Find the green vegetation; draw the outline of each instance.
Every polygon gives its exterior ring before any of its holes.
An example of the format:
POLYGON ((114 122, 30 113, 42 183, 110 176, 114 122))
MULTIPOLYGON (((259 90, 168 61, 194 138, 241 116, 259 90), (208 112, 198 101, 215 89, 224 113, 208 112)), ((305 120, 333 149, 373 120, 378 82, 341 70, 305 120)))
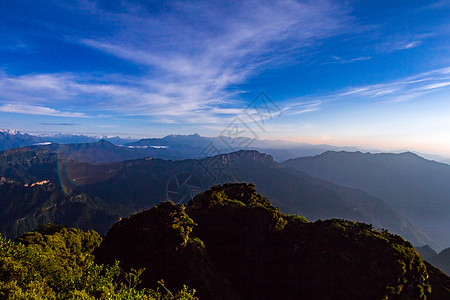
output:
POLYGON ((266 198, 261 195, 256 193, 256 189, 254 184, 227 184, 214 186, 210 189, 196 196, 192 201, 190 206, 197 207, 262 207, 276 210, 266 198))
POLYGON ((110 266, 95 264, 92 251, 102 243, 99 234, 91 230, 87 232, 75 229, 47 225, 23 235, 13 242, 0 236, 0 299, 195 299, 194 292, 185 287, 174 295, 165 288, 164 284, 161 280, 160 285, 163 290, 138 289, 140 282, 139 278, 145 269, 133 270, 125 273, 120 267, 118 262, 110 266))

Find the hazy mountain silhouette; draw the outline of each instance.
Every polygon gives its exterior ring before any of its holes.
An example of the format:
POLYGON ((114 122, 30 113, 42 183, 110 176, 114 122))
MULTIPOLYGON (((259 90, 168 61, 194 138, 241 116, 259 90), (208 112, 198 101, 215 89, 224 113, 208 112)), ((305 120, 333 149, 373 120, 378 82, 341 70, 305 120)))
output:
POLYGON ((446 248, 438 254, 430 259, 429 261, 434 265, 450 276, 450 248, 446 248))
POLYGON ((415 248, 419 254, 420 254, 423 259, 431 263, 440 269, 448 275, 450 274, 450 248, 445 249, 440 252, 439 254, 434 251, 430 246, 426 245, 424 246, 415 248))
POLYGON ((415 247, 416 251, 420 254, 423 259, 429 261, 434 257, 437 256, 437 252, 434 250, 428 245, 426 245, 419 247, 415 247))
POLYGON ((449 232, 450 224, 450 165, 428 160, 409 152, 398 154, 389 154, 385 153, 375 154, 356 152, 327 152, 317 156, 287 160, 283 165, 293 167, 314 176, 335 182, 337 184, 353 188, 361 189, 374 196, 382 199, 399 212, 415 222, 434 240, 438 242, 441 247, 450 245, 450 236, 449 232))

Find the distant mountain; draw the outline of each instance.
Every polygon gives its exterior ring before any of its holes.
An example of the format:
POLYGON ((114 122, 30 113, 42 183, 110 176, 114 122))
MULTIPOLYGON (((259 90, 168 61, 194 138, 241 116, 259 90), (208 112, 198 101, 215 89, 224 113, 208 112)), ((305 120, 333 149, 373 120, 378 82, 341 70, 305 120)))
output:
POLYGON ((440 248, 450 245, 450 236, 449 232, 450 224, 450 165, 428 160, 409 152, 398 154, 375 154, 356 152, 327 152, 317 156, 293 159, 283 162, 284 166, 292 167, 296 169, 346 187, 360 189, 374 196, 384 200, 392 207, 422 228, 426 234, 439 243, 440 248))
POLYGON ((15 130, 0 129, 0 151, 39 144, 57 143, 59 144, 82 143, 93 143, 97 142, 101 140, 106 140, 112 143, 117 145, 121 145, 135 141, 135 139, 127 138, 128 139, 121 138, 117 136, 107 136, 103 137, 99 136, 96 137, 83 135, 71 134, 61 134, 63 133, 52 135, 32 135, 15 130))
POLYGON ((169 135, 163 138, 146 138, 126 145, 130 147, 137 147, 141 148, 148 147, 163 147, 168 150, 173 150, 172 156, 160 157, 156 158, 180 160, 192 158, 199 159, 220 154, 228 153, 240 150, 256 150, 263 153, 266 153, 274 157, 276 161, 283 161, 294 157, 315 155, 330 150, 344 150, 355 151, 359 149, 355 147, 337 147, 329 145, 313 145, 306 143, 291 142, 276 140, 277 141, 252 139, 245 137, 229 137, 225 136, 213 137, 203 137, 196 133, 191 135, 169 135))
POLYGON ((434 257, 437 256, 437 252, 432 249, 429 245, 425 245, 420 247, 415 247, 416 251, 420 254, 423 259, 429 261, 434 257))
POLYGON ((82 162, 88 162, 94 164, 100 164, 117 162, 141 158, 151 157, 155 156, 159 158, 168 159, 184 157, 178 151, 170 149, 166 149, 155 147, 128 147, 115 145, 105 140, 101 140, 93 143, 77 143, 67 144, 45 143, 40 143, 29 146, 27 146, 28 149, 34 151, 41 151, 53 153, 57 153, 61 158, 82 162))
POLYGON ((41 138, 43 141, 48 142, 61 144, 82 143, 93 143, 97 142, 101 140, 105 140, 110 142, 116 145, 124 145, 124 144, 136 141, 136 139, 128 138, 122 138, 118 136, 89 136, 78 134, 68 134, 58 133, 60 134, 48 135, 42 135, 37 137, 41 138))
POLYGON ((423 259, 431 263, 450 276, 450 248, 445 249, 440 252, 439 254, 435 252, 432 248, 427 245, 424 246, 415 248, 419 254, 420 254, 423 259))
POLYGON ((429 261, 434 265, 450 276, 450 248, 446 248, 437 255, 431 258, 429 261))
POLYGON ((72 160, 82 162, 88 162, 94 164, 110 163, 146 157, 150 156, 156 150, 152 149, 130 149, 125 147, 117 146, 105 140, 101 140, 93 143, 54 144, 35 145, 28 148, 37 151, 46 151, 59 154, 63 158, 67 160, 72 160))
POLYGON ((157 278, 162 278, 170 290, 180 289, 184 283, 197 290, 199 299, 426 299, 448 299, 450 295, 450 278, 422 260, 410 243, 397 236, 384 231, 380 232, 366 224, 335 219, 311 223, 300 217, 283 214, 266 199, 256 193, 254 185, 240 184, 228 184, 221 186, 216 186, 192 199, 187 207, 166 202, 117 223, 109 231, 101 245, 94 252, 97 263, 111 264, 118 260, 125 270, 146 268, 141 278, 143 287, 154 288, 157 278))
MULTIPOLYGON (((196 133, 188 135, 177 135, 173 134, 160 138, 146 138, 138 140, 130 138, 123 138, 116 136, 89 136, 78 134, 54 134, 32 135, 13 130, 0 129, 0 151, 19 147, 30 146, 38 144, 48 144, 53 143, 58 144, 91 143, 95 143, 101 140, 105 140, 110 142, 115 145, 122 146, 131 149, 146 149, 145 155, 140 157, 150 156, 157 158, 169 160, 200 159, 226 153, 234 152, 240 150, 254 150, 271 155, 278 162, 282 162, 292 158, 311 156, 318 155, 328 151, 359 151, 358 147, 339 147, 325 144, 315 145, 306 143, 277 140, 265 140, 253 139, 246 137, 218 136, 220 137, 203 137, 196 133)), ((422 156, 446 163, 450 163, 450 159, 436 155, 424 154, 422 156)), ((136 158, 136 154, 132 154, 128 159, 136 158)))
POLYGON ((0 129, 0 151, 15 148, 32 145, 41 142, 42 140, 38 137, 31 135, 27 134, 23 134, 17 131, 8 130, 2 129, 0 129))
MULTIPOLYGON (((29 185, 47 180, 70 197, 82 195, 98 200, 101 205, 93 207, 104 210, 106 215, 116 215, 115 207, 125 207, 123 217, 130 211, 148 208, 164 200, 172 200, 176 203, 185 203, 199 192, 219 183, 234 182, 252 182, 283 211, 302 215, 311 220, 330 218, 342 218, 367 222, 377 227, 388 229, 403 236, 415 244, 435 244, 410 222, 396 213, 383 201, 358 190, 345 188, 292 169, 284 168, 274 161, 271 156, 254 151, 241 151, 200 160, 167 161, 149 158, 97 165, 77 161, 43 146, 14 149, 0 153, 0 175, 20 185, 29 185), (115 209, 109 212, 108 205, 115 209)), ((23 207, 24 214, 7 220, 14 223, 21 218, 28 218, 31 208, 23 207)), ((112 147, 106 142, 100 142, 98 147, 112 147)), ((15 202, 14 198, 6 197, 5 203, 15 202)), ((38 201, 48 201, 44 198, 38 201)))

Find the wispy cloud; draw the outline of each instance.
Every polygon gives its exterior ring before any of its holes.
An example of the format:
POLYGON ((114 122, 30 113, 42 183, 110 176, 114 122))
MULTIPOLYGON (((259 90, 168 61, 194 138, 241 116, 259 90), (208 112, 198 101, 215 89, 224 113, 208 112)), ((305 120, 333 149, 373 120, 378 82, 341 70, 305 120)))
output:
POLYGON ((60 117, 70 117, 81 118, 88 117, 82 113, 74 112, 60 111, 52 108, 46 107, 29 105, 19 104, 6 104, 1 106, 0 107, 0 112, 15 113, 25 114, 32 115, 42 115, 60 117))
POLYGON ((423 40, 431 37, 435 34, 416 34, 416 35, 396 37, 393 37, 386 41, 376 46, 377 52, 382 53, 390 53, 396 51, 408 50, 419 47, 423 44, 423 40))
POLYGON ((349 88, 326 94, 295 98, 286 100, 284 105, 285 115, 296 115, 308 112, 312 112, 320 110, 325 105, 331 102, 348 100, 367 101, 400 102, 411 101, 421 96, 443 89, 450 87, 450 79, 449 72, 450 68, 447 67, 419 74, 390 82, 349 88))
POLYGON ((325 95, 322 99, 330 99, 334 100, 350 98, 356 98, 384 100, 394 101, 397 102, 411 100, 425 94, 433 92, 450 86, 449 68, 441 68, 409 77, 389 82, 364 86, 354 87, 333 93, 332 95, 325 95))
POLYGON ((39 122, 39 124, 49 126, 73 126, 78 125, 80 124, 72 123, 53 123, 43 122, 39 122))
POLYGON ((362 61, 366 61, 372 59, 372 57, 370 56, 361 56, 354 58, 348 59, 344 59, 341 57, 336 56, 332 56, 332 59, 334 60, 327 62, 321 64, 329 64, 336 63, 343 64, 355 62, 362 61))
POLYGON ((309 101, 301 101, 301 99, 291 99, 288 104, 287 103, 284 109, 283 108, 283 113, 288 116, 294 115, 298 115, 302 114, 319 110, 322 103, 323 102, 319 100, 309 101))
POLYGON ((410 42, 403 47, 398 49, 409 49, 417 47, 421 45, 423 43, 420 41, 413 41, 411 42, 410 42))

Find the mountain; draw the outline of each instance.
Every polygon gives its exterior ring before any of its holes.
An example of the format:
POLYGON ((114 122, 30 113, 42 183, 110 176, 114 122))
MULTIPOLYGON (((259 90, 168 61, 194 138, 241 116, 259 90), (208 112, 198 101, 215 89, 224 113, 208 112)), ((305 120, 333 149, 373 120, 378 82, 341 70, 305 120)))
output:
POLYGON ((164 157, 160 156, 154 156, 158 158, 178 160, 192 158, 199 159, 220 154, 234 152, 240 150, 256 150, 263 153, 266 153, 274 157, 276 161, 283 161, 294 157, 315 155, 330 150, 344 150, 355 151, 359 149, 352 147, 337 147, 329 145, 313 145, 306 143, 290 142, 277 140, 277 141, 253 139, 246 137, 221 136, 215 137, 203 137, 196 133, 189 135, 171 135, 161 138, 148 138, 127 144, 127 146, 140 148, 157 147, 163 147, 168 150, 173 150, 172 157, 168 156, 164 157), (209 145, 214 151, 211 152, 205 151, 209 145))
MULTIPOLYGON (((319 155, 327 151, 359 151, 358 147, 340 147, 324 144, 316 145, 299 142, 294 142, 279 140, 265 140, 253 139, 246 137, 222 136, 214 137, 203 137, 196 133, 188 135, 179 135, 171 134, 161 138, 145 138, 137 140, 130 137, 126 138, 122 138, 118 136, 88 136, 80 134, 62 134, 64 133, 53 134, 31 135, 14 130, 0 129, 0 151, 19 147, 48 144, 55 143, 53 144, 95 143, 101 140, 105 140, 115 145, 122 146, 131 149, 146 149, 148 154, 145 156, 152 156, 156 158, 172 160, 195 159, 199 159, 225 153, 234 152, 240 150, 254 150, 271 155, 276 161, 281 162, 292 158, 319 155), (209 145, 215 151, 209 152, 205 151, 209 145)), ((446 163, 450 162, 449 158, 424 153, 420 156, 446 163)), ((132 159, 136 157, 132 155, 128 159, 132 159)))
POLYGON ((63 159, 96 164, 100 164, 117 162, 154 156, 162 158, 170 158, 177 157, 177 152, 170 149, 154 148, 150 147, 146 148, 117 146, 105 140, 101 140, 93 143, 77 143, 67 144, 45 143, 41 143, 26 147, 33 151, 43 151, 57 154, 63 159))
POLYGON ((283 214, 261 195, 256 194, 254 186, 245 184, 227 184, 222 186, 216 186, 192 199, 187 207, 166 202, 117 223, 109 231, 101 245, 94 251, 96 262, 110 264, 119 259, 124 270, 145 268, 142 278, 142 287, 154 288, 157 278, 164 278, 168 289, 180 289, 182 282, 197 290, 200 299, 442 299, 450 298, 450 279, 430 265, 425 263, 411 245, 398 236, 374 230, 372 226, 366 224, 335 219, 310 223, 304 218, 283 214))
POLYGON ((122 206, 110 207, 104 202, 97 198, 92 198, 84 194, 79 194, 67 195, 58 187, 53 183, 48 180, 27 184, 5 179, 3 176, 0 180, 0 204, 2 208, 0 211, 0 231, 3 236, 15 237, 32 229, 36 228, 40 225, 49 223, 64 224, 70 224, 75 227, 87 230, 95 228, 101 232, 104 232, 128 210, 128 214, 132 212, 127 206, 122 206))
POLYGON ((76 134, 70 134, 40 135, 32 135, 15 130, 0 129, 0 151, 16 148, 35 145, 55 143, 58 144, 85 143, 95 143, 101 140, 106 140, 117 145, 123 145, 137 140, 129 138, 126 139, 115 136, 96 137, 76 134))
POLYGON ((272 157, 253 151, 241 151, 202 160, 167 161, 157 160, 143 160, 127 162, 112 176, 104 180, 96 180, 93 184, 87 180, 81 185, 77 187, 76 191, 99 197, 113 203, 119 203, 125 199, 132 203, 143 206, 151 206, 162 200, 171 199, 178 203, 186 196, 184 200, 191 198, 196 192, 204 190, 217 183, 236 182, 253 182, 265 196, 269 197, 282 211, 300 214, 312 220, 337 217, 368 222, 378 227, 388 228, 405 236, 414 242, 418 241, 435 244, 415 229, 414 225, 398 215, 384 202, 360 191, 343 188, 300 172, 283 168, 276 163, 272 157), (217 173, 206 172, 201 165, 216 168, 217 173), (173 181, 178 181, 181 186, 172 185, 173 181))
POLYGON ((10 130, 0 129, 0 151, 15 148, 31 145, 38 143, 42 141, 41 139, 35 136, 27 134, 23 134, 17 131, 10 130))
POLYGON ((449 165, 428 160, 409 152, 398 154, 390 154, 386 153, 376 154, 342 151, 344 152, 327 152, 317 156, 311 157, 292 159, 283 163, 284 166, 292 167, 298 170, 323 179, 328 180, 340 185, 363 190, 369 194, 384 200, 392 207, 422 228, 424 232, 439 244, 438 249, 450 245, 450 218, 450 169, 449 165))
POLYGON ((437 256, 437 252, 432 249, 429 245, 425 245, 420 247, 415 247, 416 251, 420 254, 423 259, 429 261, 434 257, 437 256))
POLYGON ((141 149, 131 149, 115 145, 105 140, 101 140, 93 143, 54 144, 38 145, 28 147, 32 150, 39 151, 46 151, 56 153, 64 158, 64 159, 82 162, 88 162, 94 164, 108 163, 140 158, 151 156, 151 150, 141 149))
POLYGON ((448 275, 450 274, 450 248, 446 248, 437 255, 433 257, 429 260, 432 264, 436 266, 448 275))
POLYGON ((62 144, 83 143, 93 143, 97 142, 101 140, 105 140, 112 143, 116 145, 124 145, 124 144, 136 141, 136 139, 128 138, 122 138, 118 136, 88 136, 80 134, 67 134, 60 133, 56 134, 49 134, 37 136, 46 142, 62 144))
POLYGON ((448 275, 450 274, 450 248, 445 249, 440 252, 439 254, 435 252, 432 248, 427 245, 424 246, 415 248, 424 260, 431 262, 434 265, 440 269, 448 275))
MULTIPOLYGON (((90 210, 100 210, 104 216, 127 217, 130 212, 146 209, 164 200, 171 200, 177 203, 185 203, 198 193, 216 184, 231 182, 254 182, 263 195, 270 198, 283 212, 299 214, 311 220, 330 218, 343 218, 370 223, 379 228, 386 228, 403 236, 415 244, 435 244, 418 230, 415 225, 395 212, 385 202, 359 190, 346 188, 292 169, 281 167, 271 156, 254 151, 241 151, 200 160, 168 161, 148 158, 97 165, 73 160, 46 147, 38 147, 14 149, 0 153, 0 176, 20 186, 30 185, 47 180, 53 187, 71 200, 86 197, 94 200, 86 202, 91 204, 90 210)), ((35 196, 35 201, 40 204, 25 203, 17 209, 22 213, 4 217, 5 223, 13 224, 19 220, 36 219, 32 212, 36 204, 40 211, 46 208, 46 197, 35 196)), ((2 201, 7 205, 14 206, 15 199, 5 192, 2 201)), ((103 233, 112 223, 96 225, 95 229, 103 233)), ((13 189, 14 185, 5 185, 4 189, 13 189)), ((94 215, 85 214, 86 222, 94 215)), ((33 195, 32 190, 25 189, 24 192, 33 195)), ((34 227, 23 227, 23 232, 34 227)), ((8 235, 21 233, 8 231, 8 235)), ((73 226, 69 221, 66 225, 73 226)))

